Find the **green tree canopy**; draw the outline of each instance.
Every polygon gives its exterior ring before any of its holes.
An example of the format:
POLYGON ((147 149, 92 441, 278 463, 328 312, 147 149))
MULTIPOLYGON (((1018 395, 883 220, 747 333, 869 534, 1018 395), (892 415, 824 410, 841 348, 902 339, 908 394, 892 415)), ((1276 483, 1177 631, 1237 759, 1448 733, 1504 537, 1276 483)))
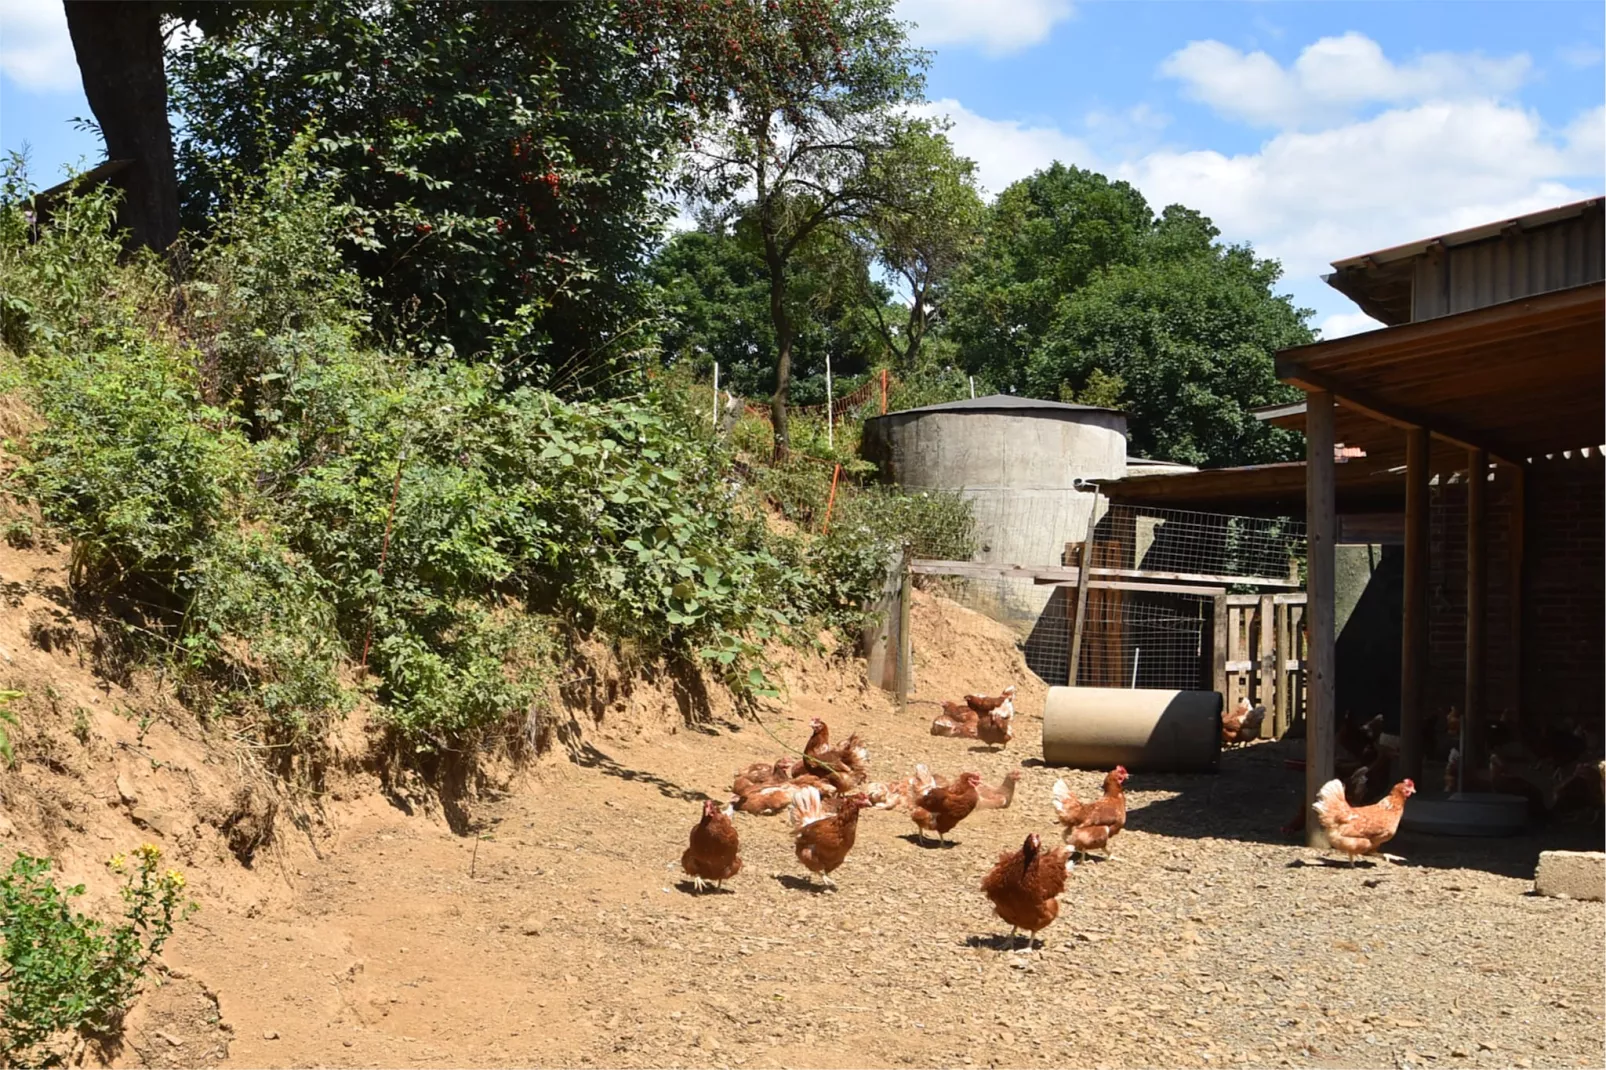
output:
MULTIPOLYGON (((738 395, 751 398, 770 396, 775 391, 776 343, 769 303, 769 282, 756 225, 750 215, 730 219, 713 212, 703 214, 696 229, 675 234, 652 263, 652 271, 666 315, 662 339, 665 361, 688 364, 703 373, 717 360, 722 384, 738 395)), ((860 252, 838 228, 817 231, 790 263, 786 289, 788 317, 795 330, 792 395, 799 404, 817 404, 826 397, 825 370, 827 357, 838 382, 865 373, 881 360, 885 348, 863 302, 887 300, 887 289, 874 281, 860 252)))
POLYGON ((1127 411, 1132 452, 1189 463, 1216 466, 1289 459, 1299 452, 1299 436, 1256 421, 1249 408, 1296 398, 1298 394, 1275 380, 1273 356, 1278 349, 1310 342, 1309 312, 1274 291, 1282 269, 1245 246, 1223 246, 1209 218, 1176 204, 1156 216, 1136 188, 1088 171, 1056 164, 1006 189, 988 212, 982 246, 963 274, 950 301, 949 326, 963 365, 1001 388, 1039 397, 1111 406, 1127 411))
POLYGON ((317 0, 246 22, 233 35, 201 38, 172 61, 174 103, 185 124, 179 151, 183 216, 190 227, 204 230, 226 184, 255 175, 310 123, 320 134, 318 159, 337 179, 340 193, 367 215, 351 231, 348 258, 371 286, 375 327, 390 341, 421 341, 426 351, 491 358, 532 381, 560 387, 606 378, 649 340, 643 267, 666 218, 662 188, 670 160, 690 140, 700 104, 713 96, 705 57, 697 49, 719 12, 640 0, 561 4, 442 3, 402 0, 374 6, 358 0, 317 0))

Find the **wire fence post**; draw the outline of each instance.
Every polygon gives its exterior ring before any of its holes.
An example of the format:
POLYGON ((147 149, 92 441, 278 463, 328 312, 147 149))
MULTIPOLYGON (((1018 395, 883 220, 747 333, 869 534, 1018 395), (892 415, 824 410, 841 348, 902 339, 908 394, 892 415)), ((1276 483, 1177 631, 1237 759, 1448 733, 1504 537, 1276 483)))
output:
POLYGON ((828 501, 822 525, 822 535, 828 532, 842 464, 838 463, 834 467, 828 501))
POLYGON ((826 408, 828 437, 828 447, 834 449, 834 416, 833 387, 831 363, 828 352, 825 357, 825 363, 827 398, 826 408))
POLYGON ((1086 613, 1092 562, 1092 553, 1098 515, 1097 509, 1099 497, 1096 488, 1091 501, 1085 539, 1080 554, 1077 584, 1076 607, 1068 655, 1067 686, 1076 686, 1082 644, 1086 622, 1086 613))
POLYGON ((717 430, 719 422, 719 411, 720 407, 719 396, 719 363, 716 361, 713 366, 713 397, 712 418, 714 427, 717 430))
POLYGON ((901 580, 900 584, 897 669, 896 673, 898 704, 901 711, 907 707, 912 675, 912 641, 911 628, 912 606, 912 573, 910 567, 910 553, 906 548, 901 563, 901 580))
POLYGON ((881 372, 880 380, 881 396, 881 414, 885 415, 888 410, 888 387, 889 369, 883 368, 881 372))

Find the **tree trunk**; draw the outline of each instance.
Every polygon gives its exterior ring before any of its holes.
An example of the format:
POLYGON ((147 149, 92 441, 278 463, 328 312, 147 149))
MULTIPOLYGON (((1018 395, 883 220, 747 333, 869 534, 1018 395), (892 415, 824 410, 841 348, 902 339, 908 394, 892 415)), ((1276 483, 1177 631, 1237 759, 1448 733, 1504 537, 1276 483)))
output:
POLYGON ((774 438, 774 460, 785 460, 789 453, 789 436, 788 405, 793 337, 792 325, 785 305, 785 261, 775 252, 766 257, 770 275, 770 302, 772 321, 777 344, 776 388, 771 400, 772 425, 774 438))
POLYGON ((86 96, 105 140, 109 159, 134 161, 113 180, 125 191, 118 222, 129 231, 129 244, 165 252, 178 236, 178 209, 175 162, 167 106, 164 53, 160 6, 148 0, 64 0, 66 17, 86 96))

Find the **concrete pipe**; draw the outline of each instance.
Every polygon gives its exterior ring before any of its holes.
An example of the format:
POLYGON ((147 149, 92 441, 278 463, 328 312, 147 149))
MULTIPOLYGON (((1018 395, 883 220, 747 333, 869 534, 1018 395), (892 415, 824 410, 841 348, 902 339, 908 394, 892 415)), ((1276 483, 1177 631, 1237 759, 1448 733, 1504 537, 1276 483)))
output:
POLYGON ((1062 687, 1050 687, 1043 714, 1043 754, 1046 764, 1105 770, 1120 764, 1133 771, 1168 772, 1215 772, 1219 764, 1223 698, 1217 691, 1062 687))

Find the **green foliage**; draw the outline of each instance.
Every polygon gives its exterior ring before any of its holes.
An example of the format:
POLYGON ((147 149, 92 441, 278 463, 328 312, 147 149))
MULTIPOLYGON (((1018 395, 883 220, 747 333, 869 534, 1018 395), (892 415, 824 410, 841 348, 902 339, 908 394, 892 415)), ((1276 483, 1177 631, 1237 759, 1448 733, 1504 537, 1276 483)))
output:
POLYGON ((1274 378, 1273 353, 1312 340, 1308 312, 1273 292, 1281 273, 1278 263, 1257 258, 1249 247, 1219 245, 1215 226, 1199 213, 1173 205, 1156 217, 1134 187, 1058 163, 1005 190, 989 211, 982 247, 964 271, 949 302, 949 331, 965 367, 1012 391, 1126 410, 1133 453, 1213 467, 1288 459, 1298 454, 1298 436, 1256 421, 1249 409, 1298 397, 1274 378))
MULTIPOLYGON (((769 282, 755 220, 749 211, 728 219, 706 212, 697 229, 674 234, 654 260, 650 270, 668 318, 660 335, 666 364, 694 369, 708 379, 715 361, 720 365, 721 387, 745 398, 766 398, 775 390, 777 346, 769 302, 769 282)), ((838 229, 819 230, 799 250, 786 276, 786 303, 794 335, 792 355, 792 397, 798 404, 819 405, 826 399, 825 367, 829 359, 837 397, 854 388, 881 358, 885 347, 866 309, 866 294, 874 304, 887 301, 887 291, 871 279, 866 260, 838 229)))
POLYGON ((53 1065, 63 1053, 51 1049, 68 1034, 109 1035, 116 1031, 146 972, 172 932, 175 924, 194 907, 181 902, 185 879, 175 870, 160 871, 161 852, 148 844, 136 851, 131 868, 122 855, 111 859, 112 870, 123 875, 123 921, 111 927, 72 909, 71 900, 85 893, 82 885, 59 889, 50 876, 51 860, 19 854, 0 884, 0 933, 6 970, 0 980, 0 1046, 8 1065, 53 1065))
POLYGON ((176 50, 170 61, 173 105, 184 124, 177 148, 186 225, 204 232, 238 174, 255 175, 289 147, 314 115, 319 129, 317 159, 331 170, 340 199, 358 207, 342 257, 369 283, 376 326, 387 343, 428 355, 490 356, 525 381, 566 386, 601 383, 648 340, 639 329, 647 314, 639 269, 667 214, 660 192, 666 158, 687 139, 705 64, 696 45, 717 13, 626 0, 584 4, 442 4, 405 0, 376 6, 356 0, 319 0, 262 13, 229 33, 197 37, 176 50))
MULTIPOLYGON (((343 667, 365 655, 384 717, 417 749, 462 748, 504 728, 530 728, 566 633, 593 631, 675 657, 702 658, 744 695, 764 690, 762 646, 770 640, 808 641, 820 623, 856 630, 852 617, 881 579, 815 548, 815 510, 796 536, 771 531, 761 497, 734 476, 734 458, 676 382, 634 398, 579 403, 510 382, 491 365, 425 364, 370 348, 353 274, 343 269, 331 233, 346 217, 298 147, 222 211, 174 294, 171 276, 140 261, 118 268, 105 193, 86 194, 31 238, 18 226, 19 204, 0 207, 2 288, 28 308, 15 370, 43 425, 21 445, 18 485, 74 543, 80 583, 130 624, 137 646, 181 670, 188 695, 210 713, 241 718, 294 754, 313 747, 354 700, 343 667), (82 254, 106 288, 54 309, 50 288, 82 254), (101 246, 83 239, 85 221, 100 221, 101 246)), ((806 487, 824 503, 831 465, 813 463, 806 487)), ((808 426, 803 444, 831 461, 822 426, 808 426)), ((878 520, 876 538, 903 538, 878 520)))
POLYGON ((4 757, 7 765, 14 764, 15 760, 9 731, 5 726, 17 727, 18 723, 15 711, 10 708, 10 703, 22 697, 24 692, 16 690, 0 690, 0 757, 4 757))

